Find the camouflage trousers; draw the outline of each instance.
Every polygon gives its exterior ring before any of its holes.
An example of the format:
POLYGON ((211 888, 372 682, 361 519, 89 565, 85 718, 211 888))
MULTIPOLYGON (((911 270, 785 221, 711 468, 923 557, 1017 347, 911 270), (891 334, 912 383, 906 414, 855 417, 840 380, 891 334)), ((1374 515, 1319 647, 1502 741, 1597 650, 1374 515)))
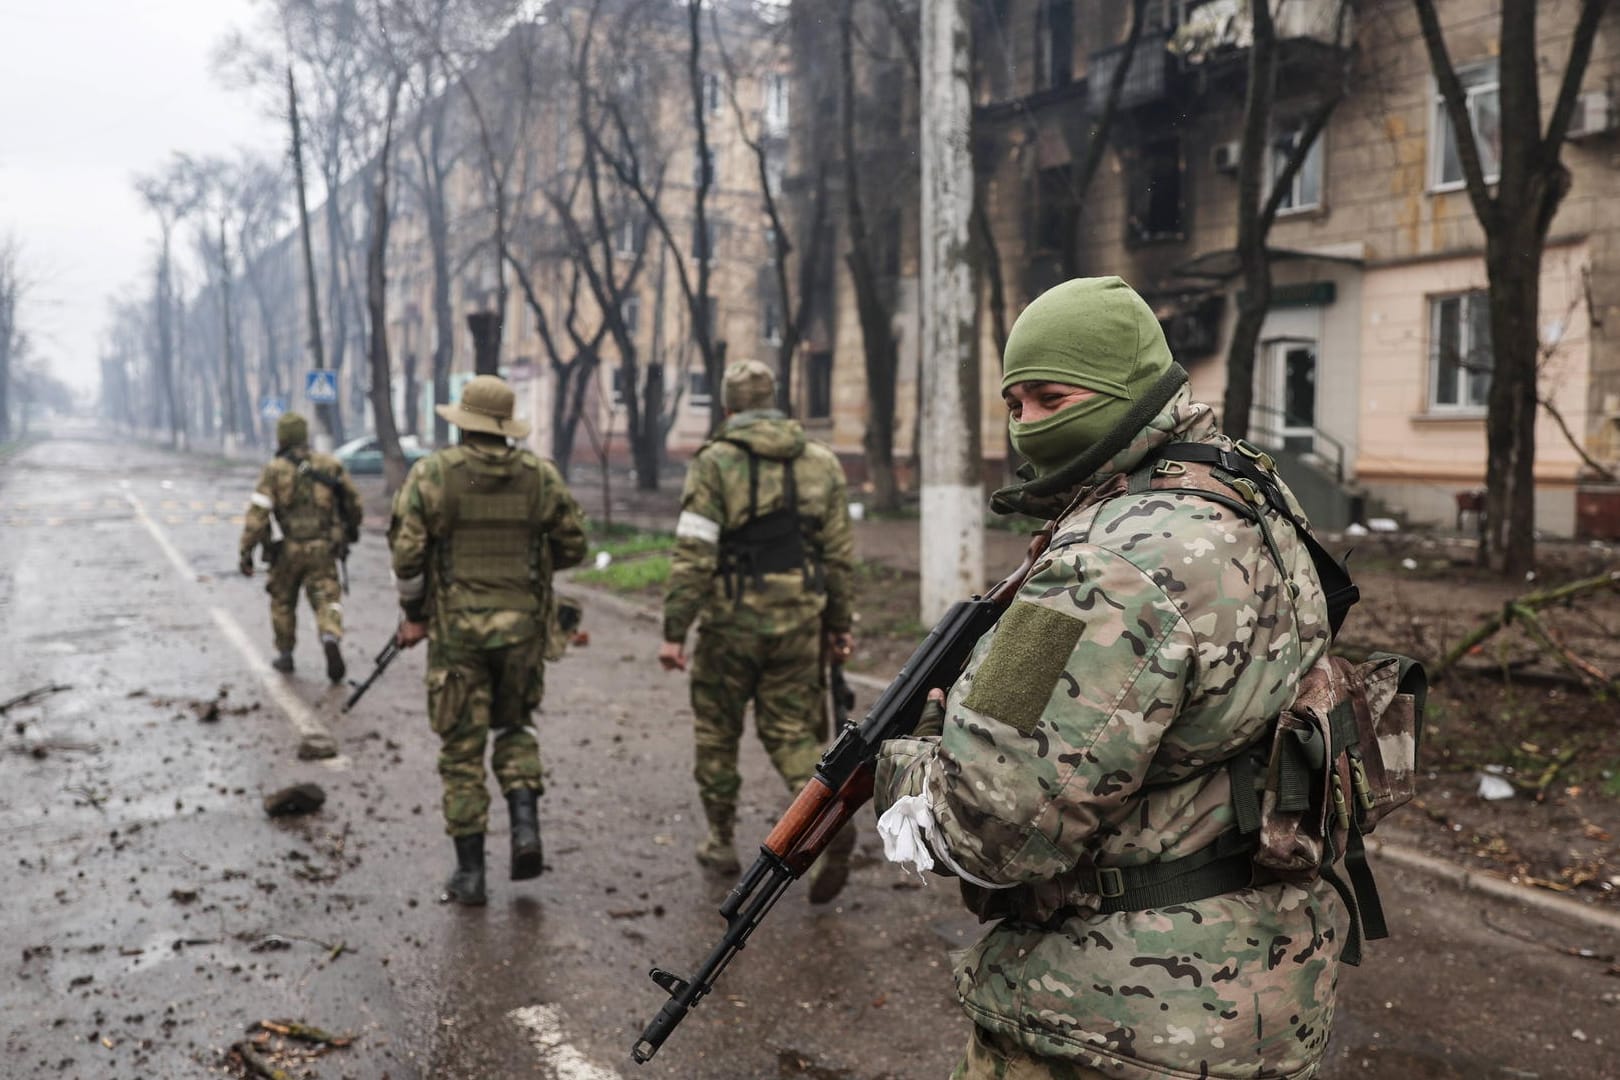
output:
POLYGON ((314 613, 319 633, 341 638, 343 633, 341 591, 332 547, 326 542, 294 543, 289 541, 283 544, 281 552, 269 571, 266 590, 270 597, 271 620, 277 652, 290 652, 295 646, 298 596, 301 587, 314 613))
POLYGON ((794 793, 813 775, 822 750, 823 703, 819 669, 820 625, 814 622, 787 634, 770 636, 700 629, 694 655, 690 690, 695 732, 694 774, 709 823, 728 827, 734 818, 741 782, 737 761, 746 708, 753 701, 756 731, 776 769, 794 793))
POLYGON ((521 789, 543 790, 538 744, 531 718, 543 694, 543 637, 495 649, 451 649, 430 641, 426 680, 431 728, 442 739, 437 767, 443 784, 443 809, 447 833, 453 837, 487 832, 489 798, 485 780, 485 749, 493 734, 492 768, 502 794, 521 789))
POLYGON ((1072 1062, 1035 1056, 975 1024, 969 1039, 965 1058, 951 1074, 951 1080, 1106 1080, 1106 1073, 1072 1062))

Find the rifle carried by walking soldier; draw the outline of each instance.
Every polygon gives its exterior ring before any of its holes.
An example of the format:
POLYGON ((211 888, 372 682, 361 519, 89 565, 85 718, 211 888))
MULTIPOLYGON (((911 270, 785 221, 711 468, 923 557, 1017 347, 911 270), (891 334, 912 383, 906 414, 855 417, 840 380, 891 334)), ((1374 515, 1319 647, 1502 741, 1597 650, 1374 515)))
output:
POLYGON ((340 710, 346 714, 382 675, 401 651, 396 636, 391 635, 386 645, 375 657, 375 667, 371 674, 362 682, 358 684, 340 710))
POLYGON ((872 796, 876 756, 884 741, 909 735, 916 727, 930 691, 952 686, 980 638, 993 627, 1018 593, 1051 539, 1051 524, 1036 533, 1020 567, 984 595, 955 603, 935 626, 859 724, 845 723, 819 762, 817 770, 763 842, 758 857, 718 909, 727 923, 723 936, 694 975, 687 979, 660 968, 651 969, 651 978, 670 995, 631 1050, 637 1063, 648 1062, 687 1014, 712 990, 715 981, 792 882, 807 872, 836 834, 872 796))

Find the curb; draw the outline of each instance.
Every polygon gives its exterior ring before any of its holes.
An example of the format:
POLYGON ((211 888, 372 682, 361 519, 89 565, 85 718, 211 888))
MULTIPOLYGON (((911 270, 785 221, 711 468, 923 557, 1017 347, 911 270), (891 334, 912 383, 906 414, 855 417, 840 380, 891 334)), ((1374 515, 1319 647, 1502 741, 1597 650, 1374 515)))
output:
MULTIPOLYGON (((1620 936, 1620 912, 1612 912, 1538 888, 1516 884, 1500 876, 1427 854, 1410 847, 1369 836, 1365 842, 1370 853, 1406 869, 1447 882, 1462 889, 1518 904, 1620 936)), ((597 588, 569 583, 569 591, 627 618, 659 625, 662 616, 657 610, 597 588)), ((851 684, 875 691, 886 689, 888 682, 869 675, 851 672, 845 675, 851 684)))

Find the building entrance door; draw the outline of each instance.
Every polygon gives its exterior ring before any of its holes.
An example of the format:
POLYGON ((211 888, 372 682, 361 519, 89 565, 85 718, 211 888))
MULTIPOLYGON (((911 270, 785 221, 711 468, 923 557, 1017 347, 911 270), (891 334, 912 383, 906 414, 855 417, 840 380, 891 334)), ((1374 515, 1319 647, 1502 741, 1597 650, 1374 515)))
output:
POLYGON ((1283 449, 1300 453, 1309 453, 1315 450, 1315 432, 1317 424, 1317 342, 1310 339, 1290 338, 1274 341, 1271 345, 1271 381, 1266 428, 1274 432, 1283 449))

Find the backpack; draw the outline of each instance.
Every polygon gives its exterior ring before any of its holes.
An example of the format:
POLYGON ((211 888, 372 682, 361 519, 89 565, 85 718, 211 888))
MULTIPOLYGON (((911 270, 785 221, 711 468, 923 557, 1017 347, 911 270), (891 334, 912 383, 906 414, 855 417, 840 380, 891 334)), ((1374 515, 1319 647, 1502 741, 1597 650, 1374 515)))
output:
POLYGON ((824 591, 824 570, 818 545, 809 542, 807 535, 820 532, 821 519, 800 514, 794 467, 798 456, 779 458, 760 454, 743 440, 723 438, 719 440, 741 449, 747 456, 749 472, 749 498, 747 516, 740 525, 723 531, 719 539, 716 573, 721 579, 726 596, 740 606, 747 586, 763 591, 765 574, 800 571, 806 590, 818 593, 824 591), (777 509, 761 514, 758 503, 760 461, 766 460, 784 468, 782 505, 777 509))

